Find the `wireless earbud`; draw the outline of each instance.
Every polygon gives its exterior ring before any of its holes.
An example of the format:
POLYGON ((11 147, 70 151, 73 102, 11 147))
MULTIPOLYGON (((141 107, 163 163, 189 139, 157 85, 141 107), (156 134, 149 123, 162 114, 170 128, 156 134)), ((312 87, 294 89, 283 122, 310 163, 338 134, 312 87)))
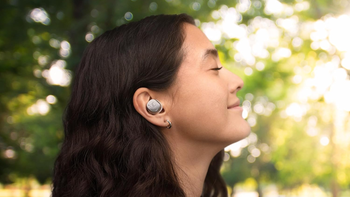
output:
POLYGON ((148 101, 146 107, 147 111, 151 114, 155 114, 161 112, 163 108, 161 103, 157 100, 156 99, 152 99, 148 101))

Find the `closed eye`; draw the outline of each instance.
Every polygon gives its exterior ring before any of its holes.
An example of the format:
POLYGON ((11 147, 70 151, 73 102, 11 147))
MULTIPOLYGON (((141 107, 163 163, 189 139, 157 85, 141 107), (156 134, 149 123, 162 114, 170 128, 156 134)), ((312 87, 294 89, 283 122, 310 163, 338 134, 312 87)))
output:
POLYGON ((219 68, 214 68, 211 70, 219 70, 223 68, 221 67, 217 67, 219 68))

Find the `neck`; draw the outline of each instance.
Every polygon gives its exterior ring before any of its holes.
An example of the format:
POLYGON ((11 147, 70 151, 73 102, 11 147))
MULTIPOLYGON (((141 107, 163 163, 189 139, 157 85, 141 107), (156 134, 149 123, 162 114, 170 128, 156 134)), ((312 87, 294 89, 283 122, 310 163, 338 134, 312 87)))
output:
POLYGON ((200 197, 202 194, 205 178, 211 161, 216 154, 219 150, 213 152, 213 147, 202 145, 204 144, 197 144, 193 142, 189 142, 184 140, 173 140, 168 141, 171 149, 173 153, 174 165, 175 170, 177 174, 180 184, 185 193, 187 197, 200 197))

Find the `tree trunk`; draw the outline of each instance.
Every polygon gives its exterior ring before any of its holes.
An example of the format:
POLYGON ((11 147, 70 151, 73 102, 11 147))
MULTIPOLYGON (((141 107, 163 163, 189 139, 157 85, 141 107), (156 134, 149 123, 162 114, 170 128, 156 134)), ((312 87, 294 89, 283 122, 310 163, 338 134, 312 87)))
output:
POLYGON ((231 197, 233 197, 235 193, 234 189, 235 185, 234 183, 232 186, 232 190, 230 194, 228 195, 231 197))
POLYGON ((258 194, 258 197, 263 197, 263 194, 260 182, 261 181, 257 180, 257 186, 256 190, 258 194))
POLYGON ((339 187, 336 181, 333 179, 331 183, 331 185, 332 197, 336 197, 340 196, 339 189, 339 187))

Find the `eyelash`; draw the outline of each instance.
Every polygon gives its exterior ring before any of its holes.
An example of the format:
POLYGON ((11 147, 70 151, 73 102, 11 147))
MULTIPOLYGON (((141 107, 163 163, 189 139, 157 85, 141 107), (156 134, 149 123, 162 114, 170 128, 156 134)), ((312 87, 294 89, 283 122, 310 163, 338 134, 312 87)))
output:
POLYGON ((223 68, 224 67, 219 67, 221 68, 214 68, 211 70, 217 70, 217 71, 223 68))

